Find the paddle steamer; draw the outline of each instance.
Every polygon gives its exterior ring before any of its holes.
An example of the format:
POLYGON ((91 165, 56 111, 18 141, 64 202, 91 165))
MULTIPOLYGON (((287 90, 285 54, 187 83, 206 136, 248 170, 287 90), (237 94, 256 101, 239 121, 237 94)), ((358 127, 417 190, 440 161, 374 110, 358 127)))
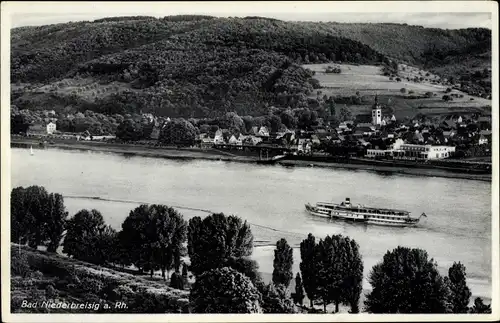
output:
POLYGON ((308 213, 312 215, 333 219, 337 219, 378 225, 395 226, 413 226, 417 224, 422 216, 426 217, 426 213, 422 213, 417 219, 410 216, 410 212, 402 210, 373 207, 369 207, 362 205, 352 205, 349 197, 345 201, 339 204, 326 202, 318 202, 314 207, 308 203, 305 206, 308 213))

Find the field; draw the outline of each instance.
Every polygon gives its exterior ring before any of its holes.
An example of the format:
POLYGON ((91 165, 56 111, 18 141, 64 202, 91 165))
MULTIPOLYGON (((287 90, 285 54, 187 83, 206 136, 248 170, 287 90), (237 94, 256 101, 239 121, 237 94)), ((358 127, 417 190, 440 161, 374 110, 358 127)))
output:
MULTIPOLYGON (((478 112, 491 115, 491 100, 478 97, 474 97, 455 89, 448 93, 445 91, 451 86, 441 84, 439 76, 417 68, 405 65, 399 65, 399 73, 401 81, 392 80, 387 76, 383 75, 381 66, 367 65, 332 64, 310 64, 303 67, 315 71, 315 78, 321 83, 320 95, 335 96, 360 96, 362 104, 348 106, 354 115, 369 113, 372 105, 374 96, 378 94, 380 103, 394 109, 395 118, 412 117, 419 113, 435 116, 441 116, 447 114, 468 114, 478 112), (325 69, 329 66, 336 66, 341 68, 341 74, 325 73, 325 69), (454 95, 453 100, 446 102, 442 99, 443 95, 454 95), (407 80, 408 76, 411 80, 417 77, 424 77, 422 81, 416 82, 407 80)), ((319 95, 315 92, 312 97, 319 95)))

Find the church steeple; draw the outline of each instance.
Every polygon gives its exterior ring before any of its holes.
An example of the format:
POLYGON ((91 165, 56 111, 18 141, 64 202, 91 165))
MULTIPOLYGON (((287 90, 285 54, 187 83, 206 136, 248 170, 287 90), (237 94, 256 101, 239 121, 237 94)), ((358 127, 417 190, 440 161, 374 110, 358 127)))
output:
POLYGON ((375 125, 380 125, 382 122, 382 109, 378 101, 378 94, 376 94, 373 107, 372 108, 372 124, 375 125))

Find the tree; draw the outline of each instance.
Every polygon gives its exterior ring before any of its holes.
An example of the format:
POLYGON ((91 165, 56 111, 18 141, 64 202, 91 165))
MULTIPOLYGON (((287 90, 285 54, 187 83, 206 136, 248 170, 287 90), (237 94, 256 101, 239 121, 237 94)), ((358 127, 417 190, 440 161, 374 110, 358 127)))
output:
POLYGON ((188 250, 191 263, 190 271, 197 276, 208 270, 224 267, 231 258, 238 258, 250 256, 253 250, 253 235, 247 222, 243 222, 240 218, 232 215, 227 216, 222 213, 212 214, 202 220, 197 217, 193 218, 189 221, 188 246, 188 250))
POLYGON ((131 141, 137 141, 141 139, 143 135, 143 131, 142 126, 141 124, 131 119, 127 119, 118 125, 116 132, 116 137, 126 142, 131 141))
POLYGON ((236 132, 237 133, 246 131, 245 130, 245 123, 244 121, 237 113, 233 112, 227 112, 225 116, 223 121, 223 125, 221 125, 223 128, 228 129, 232 132, 236 132))
POLYGON ((265 286, 262 295, 262 307, 263 313, 281 314, 285 314, 296 313, 296 309, 287 289, 284 285, 275 285, 271 283, 265 286))
POLYGON ((182 278, 185 284, 186 282, 187 284, 188 278, 188 268, 186 264, 184 263, 182 267, 182 278))
POLYGON ((14 114, 16 115, 11 115, 11 121, 10 123, 11 127, 10 132, 11 130, 11 134, 26 134, 29 129, 30 125, 24 116, 20 114, 14 114))
POLYGON ((63 198, 61 194, 51 193, 48 197, 48 202, 46 220, 46 232, 48 240, 48 244, 47 249, 48 252, 56 252, 56 250, 59 246, 65 229, 66 220, 68 213, 65 208, 63 198))
POLYGON ((335 303, 336 307, 335 311, 338 312, 338 306, 342 300, 342 291, 344 280, 344 267, 345 265, 342 258, 344 254, 343 249, 344 242, 341 235, 335 235, 331 237, 327 236, 324 240, 321 238, 315 249, 319 269, 317 273, 318 296, 321 297, 325 311, 326 313, 326 306, 332 301, 335 303))
POLYGON ((254 260, 248 257, 230 257, 225 264, 226 266, 238 271, 243 274, 250 279, 254 286, 260 291, 265 285, 262 278, 257 261, 254 260))
POLYGON ((26 244, 28 240, 30 234, 30 230, 33 229, 32 225, 34 225, 34 218, 27 211, 27 207, 25 189, 22 187, 17 187, 12 189, 11 194, 11 241, 22 244, 26 244))
POLYGON ((350 110, 345 106, 342 106, 339 113, 339 121, 342 122, 350 120, 352 120, 352 114, 350 110))
POLYGON ((482 299, 483 298, 478 297, 476 298, 475 298, 473 307, 470 309, 470 313, 479 314, 485 314, 492 313, 491 306, 491 304, 485 305, 482 299))
POLYGON ((102 214, 98 211, 94 209, 89 211, 84 209, 78 212, 71 218, 67 222, 67 232, 63 244, 63 252, 76 259, 85 261, 101 265, 109 261, 111 242, 115 233, 113 229, 105 224, 102 214))
POLYGON ((160 269, 162 273, 162 277, 166 280, 166 271, 175 268, 176 272, 180 270, 181 258, 185 253, 183 244, 186 240, 187 228, 187 224, 182 215, 172 208, 162 205, 141 205, 130 212, 129 216, 125 220, 122 225, 122 231, 120 237, 122 243, 129 252, 132 262, 141 270, 149 270, 152 277, 154 269, 160 269))
POLYGON ((288 110, 283 110, 280 114, 281 123, 288 129, 293 129, 296 127, 297 121, 295 118, 291 109, 286 109, 288 110))
POLYGON ((251 116, 243 116, 242 119, 244 122, 245 129, 245 133, 247 133, 251 130, 254 125, 254 118, 251 116))
POLYGON ((300 246, 301 262, 299 266, 302 274, 304 289, 310 301, 310 307, 313 308, 313 301, 318 298, 318 285, 317 274, 319 269, 316 251, 316 245, 315 238, 310 232, 308 237, 301 242, 300 246))
POLYGON ((293 278, 292 265, 293 267, 293 250, 287 242, 286 239, 282 238, 276 244, 276 248, 274 251, 274 258, 273 265, 274 269, 272 275, 272 280, 275 285, 281 284, 288 288, 290 282, 293 278))
POLYGON ((31 186, 25 189, 22 187, 14 188, 11 192, 11 220, 12 226, 11 237, 13 241, 23 244, 28 243, 30 247, 35 248, 40 245, 45 243, 47 239, 46 217, 48 201, 48 193, 43 186, 31 186))
POLYGON ((195 140, 197 131, 195 127, 189 122, 182 118, 180 119, 174 119, 168 122, 166 122, 160 132, 158 140, 163 144, 172 145, 183 145, 190 146, 194 145, 195 140))
POLYGON ((303 304, 303 300, 305 296, 301 278, 300 273, 297 273, 295 280, 295 288, 294 301, 302 306, 303 304))
POLYGON ((429 259, 426 251, 419 249, 413 249, 402 247, 398 247, 392 251, 388 251, 384 256, 382 262, 374 266, 369 276, 369 281, 372 287, 372 291, 367 296, 365 302, 365 306, 368 312, 377 313, 444 313, 446 310, 446 290, 444 282, 437 269, 437 265, 433 259, 429 259))
POLYGON ((44 187, 32 186, 25 189, 21 187, 14 188, 11 192, 11 238, 13 242, 24 244, 28 242, 31 247, 35 248, 39 245, 47 245, 48 252, 55 252, 59 245, 62 238, 65 227, 66 218, 68 214, 65 209, 63 198, 61 194, 48 194, 44 187))
MULTIPOLYGON (((339 237, 343 240, 342 257, 342 273, 343 277, 342 290, 342 301, 345 305, 349 305, 351 308, 350 313, 359 313, 359 300, 362 292, 363 270, 364 269, 362 259, 359 251, 359 247, 355 240, 352 240, 348 237, 339 237)), ((338 313, 338 308, 336 310, 338 313)))
POLYGON ((272 132, 278 132, 282 126, 281 118, 279 116, 272 114, 274 115, 269 116, 269 120, 271 131, 272 132))
POLYGON ((452 309, 453 313, 467 313, 469 301, 471 296, 471 292, 466 283, 466 269, 464 265, 460 263, 455 262, 449 269, 448 273, 448 277, 450 284, 452 309))
POLYGON ((249 278, 233 269, 225 267, 210 270, 197 277, 196 281, 192 287, 189 298, 192 305, 193 313, 263 313, 260 305, 261 295, 252 283, 249 278))

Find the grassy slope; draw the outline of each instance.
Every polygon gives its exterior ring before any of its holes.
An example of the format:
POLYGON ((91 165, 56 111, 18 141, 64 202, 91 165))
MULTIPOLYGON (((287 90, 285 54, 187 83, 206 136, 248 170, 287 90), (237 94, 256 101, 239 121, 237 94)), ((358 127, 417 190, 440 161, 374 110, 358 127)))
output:
MULTIPOLYGON (((348 106, 354 114, 365 114, 370 113, 374 97, 377 93, 381 103, 395 108, 394 115, 399 119, 406 117, 412 117, 419 113, 435 116, 450 113, 460 113, 465 114, 479 112, 491 114, 491 100, 470 96, 463 92, 453 89, 451 93, 465 96, 461 98, 456 98, 452 101, 444 102, 442 98, 447 87, 441 84, 432 84, 430 80, 439 79, 438 75, 431 74, 426 77, 430 81, 423 81, 418 83, 407 81, 404 77, 408 76, 412 77, 426 75, 427 71, 406 65, 400 66, 405 68, 404 72, 400 69, 402 81, 398 82, 383 75, 379 66, 365 65, 334 64, 342 69, 341 74, 324 73, 326 66, 333 64, 311 64, 303 66, 316 72, 315 77, 322 84, 321 96, 326 95, 354 96, 358 91, 365 104, 348 106), (409 99, 409 91, 413 91, 412 96, 423 96, 427 92, 436 93, 435 97, 409 99), (406 95, 400 92, 401 88, 406 88, 406 95)), ((315 97, 314 92, 310 97, 315 97)))
MULTIPOLYGON (((143 312, 148 313, 185 311, 188 303, 189 291, 173 289, 160 280, 154 280, 98 266, 85 262, 72 259, 56 254, 47 253, 43 251, 36 251, 11 243, 12 267, 19 268, 17 257, 20 253, 27 257, 31 274, 27 277, 13 274, 11 278, 11 307, 13 312, 22 313, 37 312, 32 309, 24 309, 20 306, 23 300, 28 300, 41 302, 45 300, 82 303, 89 302, 106 303, 113 307, 116 301, 125 301, 130 308, 105 310, 104 313, 124 313, 143 312), (52 285, 56 291, 56 296, 47 295, 46 290, 48 285, 52 285), (156 304, 157 309, 148 308, 156 304)), ((55 310, 54 313, 63 312, 76 312, 69 310, 55 310)), ((93 310, 84 310, 79 313, 93 313, 93 310)), ((39 308, 38 312, 47 312, 39 308)))
MULTIPOLYGON (((273 100, 277 93, 267 93, 262 87, 261 80, 271 77, 272 73, 289 52, 287 43, 304 39, 320 43, 330 36, 342 36, 365 44, 385 55, 419 65, 423 64, 422 55, 432 44, 443 50, 461 50, 474 41, 460 32, 391 24, 354 24, 287 22, 265 19, 204 19, 200 17, 192 20, 142 18, 134 20, 116 19, 112 21, 83 22, 34 27, 16 28, 12 32, 13 79, 33 79, 27 83, 13 84, 13 90, 25 89, 25 85, 31 85, 33 92, 15 98, 17 105, 24 106, 26 101, 33 100, 43 107, 53 105, 60 107, 75 103, 64 99, 72 94, 79 100, 91 102, 125 92, 142 95, 141 99, 129 98, 124 101, 145 101, 147 108, 158 104, 158 109, 173 115, 177 114, 187 116, 196 112, 188 111, 192 105, 201 104, 196 113, 206 114, 213 110, 238 109, 242 115, 244 111, 254 114, 262 112, 257 106, 273 100), (120 71, 140 61, 152 62, 166 67, 159 69, 160 83, 143 89, 132 89, 130 80, 109 80, 102 82, 103 77, 116 76, 114 71, 78 77, 77 70, 89 71, 97 64, 115 64, 120 71), (207 84, 212 82, 217 89, 225 86, 217 80, 217 75, 230 83, 230 95, 207 89, 207 84), (234 68, 240 69, 249 62, 253 67, 246 73, 235 72, 234 68), (196 102, 211 95, 225 99, 196 102), (264 65, 272 66, 270 70, 263 71, 258 68, 264 65), (45 73, 51 74, 53 78, 38 77, 45 73), (249 52, 253 47, 257 52, 249 52), (215 68, 218 74, 210 71, 215 68)), ((301 93, 306 88, 299 84, 306 82, 307 77, 295 78, 299 88, 287 79, 282 78, 289 91, 295 87, 301 93)), ((482 67, 488 61, 478 58, 471 58, 482 67)), ((388 83, 377 82, 382 87, 395 88, 388 83)), ((451 66, 441 66, 440 71, 449 70, 451 66)), ((296 46, 296 54, 303 50, 296 46)))

